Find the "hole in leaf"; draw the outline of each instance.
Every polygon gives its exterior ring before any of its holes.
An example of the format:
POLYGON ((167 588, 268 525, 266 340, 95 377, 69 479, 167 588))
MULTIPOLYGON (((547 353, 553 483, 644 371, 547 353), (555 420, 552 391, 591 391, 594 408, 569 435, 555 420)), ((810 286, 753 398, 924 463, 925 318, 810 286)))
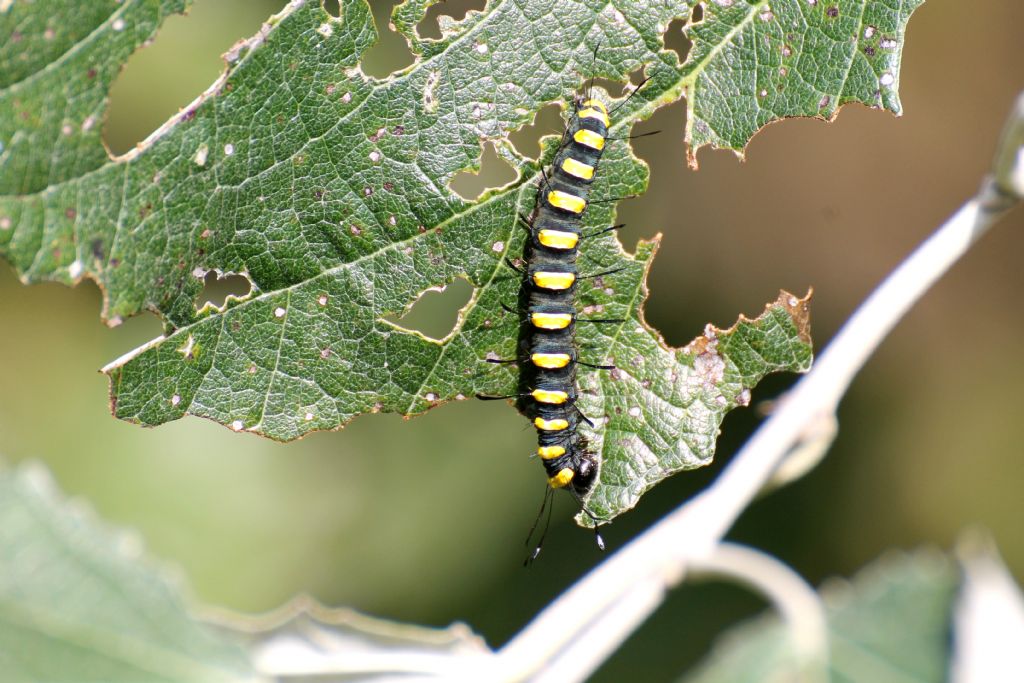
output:
POLYGON ((130 150, 168 119, 192 101, 212 83, 225 68, 221 57, 236 41, 254 35, 268 16, 281 10, 281 0, 197 0, 187 16, 176 14, 169 16, 149 46, 134 53, 112 85, 110 106, 103 130, 103 140, 112 154, 122 154, 130 150))
POLYGON ((595 79, 594 84, 595 88, 600 87, 607 91, 612 98, 621 99, 635 90, 639 84, 643 82, 645 66, 641 65, 633 71, 628 74, 626 81, 615 81, 601 78, 595 79))
POLYGON ((503 159, 498 155, 492 143, 488 143, 484 145, 479 172, 463 171, 455 175, 448 185, 450 189, 464 199, 469 200, 475 200, 487 190, 505 185, 515 180, 517 175, 514 169, 503 159))
POLYGON ((541 150, 540 141, 543 136, 550 135, 561 135, 565 125, 561 115, 561 108, 555 103, 542 107, 536 115, 533 123, 524 126, 509 135, 509 139, 514 146, 521 154, 535 159, 539 157, 541 150))
POLYGON ((415 59, 404 36, 395 31, 390 29, 390 15, 395 3, 391 2, 371 2, 371 6, 374 22, 377 28, 378 36, 378 42, 364 53, 361 65, 362 71, 369 76, 381 79, 414 63, 415 59))
POLYGON ((340 4, 339 0, 322 0, 322 8, 332 16, 336 18, 340 17, 340 4))
POLYGON ((241 298, 247 296, 252 289, 251 282, 246 276, 235 273, 218 273, 214 269, 205 274, 203 287, 196 299, 197 311, 209 304, 221 309, 225 304, 229 295, 241 298))
POLYGON ((439 22, 440 16, 447 16, 456 21, 462 20, 470 10, 484 10, 487 0, 447 0, 444 2, 440 2, 430 7, 422 20, 416 27, 419 37, 423 39, 440 39, 442 35, 439 22))
POLYGON ((694 7, 692 11, 691 15, 690 24, 696 24, 702 21, 703 17, 704 9, 703 4, 698 2, 694 7))
POLYGON ((384 320, 404 329, 418 332, 433 340, 440 340, 452 333, 458 321, 459 311, 469 303, 474 290, 473 286, 464 278, 459 277, 445 287, 431 288, 421 293, 409 311, 402 317, 386 316, 384 320))
POLYGON ((142 311, 126 319, 117 318, 107 322, 111 329, 106 344, 114 352, 110 357, 115 358, 152 340, 164 333, 164 328, 159 316, 151 311, 142 311))
MULTIPOLYGON (((594 88, 601 88, 608 92, 611 97, 617 99, 621 97, 626 91, 627 84, 621 81, 615 81, 604 78, 597 78, 593 80, 594 88)), ((587 85, 591 82, 588 78, 587 85)))
MULTIPOLYGON (((680 65, 685 61, 692 46, 692 42, 684 34, 683 29, 686 24, 685 20, 679 19, 672 20, 663 36, 663 40, 665 48, 676 52, 680 65)), ((696 15, 700 5, 697 5, 693 13, 696 15)), ((696 23, 694 20, 690 23, 696 23)))

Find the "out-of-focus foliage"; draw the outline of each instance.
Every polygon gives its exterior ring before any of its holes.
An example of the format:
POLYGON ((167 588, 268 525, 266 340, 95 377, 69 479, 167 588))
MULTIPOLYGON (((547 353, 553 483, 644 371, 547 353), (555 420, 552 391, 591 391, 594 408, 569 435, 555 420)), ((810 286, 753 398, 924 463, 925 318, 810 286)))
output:
POLYGON ((137 539, 102 528, 88 509, 77 508, 60 499, 45 469, 29 465, 18 470, 0 469, 0 669, 8 683, 38 683, 42 681, 71 681, 113 683, 135 681, 216 683, 239 683, 255 680, 243 647, 190 618, 177 585, 142 557, 137 539))
MULTIPOLYGON (((828 681, 835 683, 856 683, 864 681, 945 681, 951 652, 950 633, 958 575, 952 563, 937 552, 923 552, 913 555, 884 557, 863 570, 849 583, 836 579, 821 592, 827 611, 830 656, 828 681)), ((788 627, 774 618, 762 618, 740 626, 722 636, 721 644, 698 671, 681 679, 686 683, 741 683, 772 680, 799 680, 788 627)))

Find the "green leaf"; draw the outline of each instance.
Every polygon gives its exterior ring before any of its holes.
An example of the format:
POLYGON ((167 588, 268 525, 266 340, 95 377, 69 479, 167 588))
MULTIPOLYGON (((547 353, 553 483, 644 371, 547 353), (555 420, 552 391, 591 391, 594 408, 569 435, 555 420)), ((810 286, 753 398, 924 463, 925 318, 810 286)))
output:
POLYGON ((81 683, 159 682, 235 683, 261 681, 253 674, 245 650, 189 616, 178 586, 161 570, 141 559, 137 540, 103 527, 90 512, 59 498, 47 473, 39 466, 25 466, 16 470, 0 469, 0 668, 7 683, 38 683, 70 681, 81 683))
MULTIPOLYGON (((129 154, 110 160, 98 136, 109 86, 123 63, 184 0, 105 0, 81 12, 79 3, 6 3, 0 17, 0 64, 14 65, 0 76, 0 248, 25 281, 95 279, 104 293, 103 317, 114 322, 148 309, 164 320, 166 335, 108 365, 113 411, 120 418, 152 426, 190 414, 284 441, 342 425, 361 413, 380 411, 414 415, 448 400, 515 391, 515 371, 483 363, 488 352, 509 358, 515 348, 516 321, 500 305, 516 301, 518 280, 502 261, 521 253, 523 237, 515 216, 533 206, 539 164, 519 156, 503 139, 549 102, 570 100, 588 73, 621 81, 642 65, 651 80, 614 115, 613 136, 625 137, 635 121, 685 94, 691 99, 690 143, 742 147, 759 126, 781 116, 829 114, 852 97, 898 110, 895 88, 903 28, 917 2, 845 1, 731 2, 707 3, 701 23, 688 29, 695 44, 685 65, 663 47, 662 36, 672 19, 690 17, 693 2, 494 0, 461 22, 446 22, 441 40, 420 40, 414 30, 432 0, 410 0, 395 9, 394 22, 420 56, 416 64, 385 80, 366 78, 358 63, 377 35, 365 2, 344 0, 339 18, 330 17, 317 2, 296 0, 226 56, 227 70, 208 91, 129 154), (451 335, 436 341, 387 321, 407 310, 421 293, 464 277, 476 289, 451 335), (446 187, 456 173, 479 165, 482 139, 492 139, 521 175, 514 183, 468 203, 446 187), (253 289, 221 308, 194 306, 206 272, 244 274, 253 289), (774 56, 788 50, 782 87, 774 56)), ((590 507, 607 519, 629 506, 640 492, 669 473, 709 462, 721 417, 768 370, 807 368, 810 349, 802 316, 785 322, 787 307, 778 305, 749 333, 764 335, 760 348, 748 342, 744 325, 719 348, 723 372, 715 364, 706 390, 694 391, 700 356, 667 348, 642 320, 645 280, 657 239, 629 255, 610 233, 585 244, 582 261, 616 273, 586 282, 581 298, 586 310, 628 321, 581 333, 581 341, 620 363, 619 381, 582 377, 586 405, 609 415, 592 435, 606 463, 590 507)), ((647 169, 621 139, 609 145, 592 196, 617 197, 644 191, 647 169)), ((613 221, 613 202, 588 209, 586 223, 604 228, 613 221)))
POLYGON ((902 111, 898 95, 900 62, 904 33, 910 16, 925 0, 785 0, 781 2, 718 0, 704 4, 704 19, 686 32, 694 44, 679 81, 691 106, 686 133, 691 165, 696 166, 696 150, 705 145, 741 150, 759 129, 777 119, 796 116, 813 116, 832 120, 841 105, 856 101, 900 115, 902 111))
MULTIPOLYGON (((606 374, 591 374, 581 376, 581 408, 585 415, 603 416, 596 430, 583 430, 600 456, 601 467, 598 482, 587 501, 587 510, 599 519, 609 519, 634 506, 642 494, 669 475, 708 464, 713 457, 720 424, 729 410, 750 403, 750 389, 768 373, 780 370, 806 371, 811 361, 807 301, 781 291, 777 301, 766 306, 764 313, 753 321, 743 317, 732 327, 723 331, 708 325, 703 335, 679 351, 669 348, 636 318, 610 343, 599 339, 594 343, 612 348, 612 359, 618 368, 606 374)), ((587 514, 581 512, 576 521, 584 525, 593 524, 587 514)), ((642 248, 637 257, 649 259, 654 253, 642 248)))
MULTIPOLYGON (((884 681, 892 683, 913 683, 945 680, 950 652, 950 626, 959 578, 955 566, 943 556, 931 551, 920 551, 912 555, 891 553, 861 571, 851 582, 832 580, 821 592, 827 611, 830 649, 829 681, 836 683, 854 683, 864 681, 884 681)), ((800 680, 791 669, 794 658, 786 627, 775 616, 758 618, 722 636, 718 647, 697 670, 681 679, 684 683, 741 683, 774 680, 800 680)))
POLYGON ((348 609, 330 609, 302 596, 266 616, 250 617, 206 609, 208 621, 198 621, 186 610, 182 587, 139 551, 138 540, 122 531, 109 529, 88 510, 62 498, 44 468, 33 463, 9 470, 0 464, 0 669, 4 683, 141 683, 253 683, 282 680, 289 671, 288 680, 350 680, 354 677, 448 671, 492 654, 481 638, 460 623, 442 630, 372 618, 348 609))

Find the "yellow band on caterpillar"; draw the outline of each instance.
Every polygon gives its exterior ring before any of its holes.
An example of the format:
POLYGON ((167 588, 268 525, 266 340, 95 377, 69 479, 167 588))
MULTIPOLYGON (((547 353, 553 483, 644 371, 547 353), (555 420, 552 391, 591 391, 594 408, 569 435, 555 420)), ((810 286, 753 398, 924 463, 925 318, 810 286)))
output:
POLYGON ((533 326, 540 329, 553 330, 564 329, 570 325, 572 321, 572 313, 553 313, 535 312, 531 314, 531 322, 533 326))
POLYGON ((571 359, 569 354, 561 353, 535 353, 531 355, 531 360, 536 367, 547 369, 558 369, 566 367, 570 363, 571 359))
POLYGON ((575 281, 575 274, 568 272, 537 271, 533 275, 534 282, 537 287, 550 290, 566 290, 570 288, 575 281))
POLYGON ((564 455, 566 451, 565 448, 559 445, 552 446, 539 446, 537 452, 541 459, 553 459, 564 455))
POLYGON ((534 424, 537 429, 545 431, 561 431, 567 429, 569 425, 568 421, 564 419, 560 419, 546 420, 541 417, 536 417, 534 420, 534 424))
POLYGON ((568 401, 568 396, 567 392, 552 390, 536 389, 531 392, 532 397, 538 402, 548 404, 562 404, 568 401))
POLYGON ((574 473, 570 468, 564 468, 555 475, 549 478, 549 485, 553 488, 563 488, 569 484, 573 479, 574 473))
POLYGON ((577 245, 579 241, 579 235, 573 232, 548 229, 541 229, 538 233, 538 240, 540 244, 546 247, 554 249, 574 249, 577 245))
POLYGON ((564 172, 577 178, 588 181, 593 179, 595 170, 594 167, 579 161, 570 157, 566 157, 563 161, 561 167, 564 172))
POLYGON ((582 213, 586 206, 586 201, 580 197, 558 190, 553 190, 548 193, 547 198, 548 203, 553 207, 578 214, 582 213))
POLYGON ((588 107, 580 111, 578 115, 579 118, 593 118, 603 123, 606 128, 610 125, 610 120, 605 112, 595 107, 588 107))
POLYGON ((581 129, 576 131, 573 137, 574 141, 580 144, 595 150, 601 151, 605 144, 605 138, 598 133, 585 129, 581 129))
POLYGON ((590 99, 582 102, 582 107, 585 108, 591 107, 596 108, 600 110, 604 113, 607 113, 607 109, 603 102, 599 100, 594 99, 590 99))

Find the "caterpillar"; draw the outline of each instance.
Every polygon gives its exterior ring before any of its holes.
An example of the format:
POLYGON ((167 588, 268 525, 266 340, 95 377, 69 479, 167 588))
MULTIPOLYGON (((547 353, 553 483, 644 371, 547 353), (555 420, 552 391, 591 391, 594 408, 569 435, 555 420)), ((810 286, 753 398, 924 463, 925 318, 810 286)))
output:
MULTIPOLYGON (((531 537, 547 506, 550 521, 552 491, 566 488, 580 503, 594 486, 600 463, 578 430, 581 421, 593 425, 577 407, 576 374, 577 365, 609 370, 614 366, 589 364, 579 359, 575 336, 577 320, 577 257, 580 240, 623 226, 619 225, 584 236, 581 226, 592 183, 607 140, 610 123, 608 108, 597 99, 579 97, 553 160, 551 174, 544 173, 536 205, 530 217, 519 216, 529 233, 524 252, 525 270, 509 260, 509 265, 523 277, 520 301, 522 331, 520 341, 521 357, 514 360, 487 359, 493 363, 519 363, 522 367, 519 395, 481 398, 517 398, 522 412, 530 419, 538 435, 537 453, 545 468, 548 486, 531 537)), ((543 542, 543 535, 527 562, 537 558, 543 542)), ((597 533, 595 520, 597 546, 604 548, 603 538, 597 533)), ((623 321, 586 319, 590 322, 611 323, 623 321)))
MULTIPOLYGON (((506 258, 508 265, 523 277, 518 310, 503 306, 507 312, 520 314, 520 356, 511 360, 488 358, 489 363, 518 363, 521 367, 519 392, 510 396, 478 396, 483 399, 516 398, 521 411, 530 419, 538 435, 537 453, 547 474, 544 500, 527 540, 528 544, 547 507, 548 521, 527 563, 539 556, 551 515, 553 490, 568 489, 594 523, 595 539, 600 550, 605 547, 598 528, 601 521, 585 508, 584 499, 594 487, 600 462, 579 430, 580 422, 595 426, 577 407, 576 373, 578 365, 601 370, 612 370, 614 366, 588 363, 580 360, 574 332, 577 323, 624 323, 623 319, 577 318, 577 287, 579 280, 611 274, 622 268, 580 276, 576 267, 580 241, 624 227, 623 223, 584 234, 581 221, 589 202, 590 188, 607 141, 611 123, 610 116, 648 82, 648 76, 611 110, 592 95, 593 80, 585 95, 573 97, 574 108, 554 157, 550 174, 543 172, 537 200, 532 215, 518 217, 529 233, 524 249, 525 269, 506 258)), ((626 136, 630 139, 658 133, 654 132, 626 136)), ((593 201, 615 201, 620 198, 593 201)))
POLYGON ((525 411, 538 433, 538 455, 544 465, 551 489, 568 488, 578 499, 590 492, 597 474, 598 462, 578 430, 582 415, 576 404, 576 367, 579 361, 575 339, 577 270, 576 262, 581 233, 581 220, 607 137, 610 123, 606 106, 596 99, 586 99, 576 107, 555 157, 550 175, 545 175, 530 227, 530 235, 525 252, 527 266, 524 281, 528 330, 525 339, 529 370, 525 411))

